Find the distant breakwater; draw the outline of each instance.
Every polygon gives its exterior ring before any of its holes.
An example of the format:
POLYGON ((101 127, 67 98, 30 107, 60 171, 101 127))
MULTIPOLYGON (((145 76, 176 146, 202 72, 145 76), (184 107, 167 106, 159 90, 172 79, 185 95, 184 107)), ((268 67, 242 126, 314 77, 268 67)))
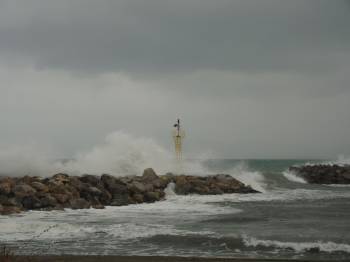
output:
POLYGON ((197 194, 208 195, 230 193, 257 193, 259 192, 232 177, 224 174, 203 176, 175 175, 171 173, 164 175, 158 176, 152 168, 145 169, 142 176, 134 176, 116 177, 106 174, 99 176, 90 175, 76 176, 72 176, 60 173, 48 178, 44 178, 32 176, 16 177, 0 177, 0 214, 5 215, 16 213, 29 210, 57 210, 67 208, 77 209, 92 208, 97 208, 101 209, 107 206, 119 206, 142 203, 150 203, 163 200, 165 199, 165 190, 171 182, 173 184, 175 193, 180 195, 197 194))
POLYGON ((303 178, 306 182, 316 184, 350 184, 350 165, 340 165, 319 164, 315 165, 293 166, 288 169, 298 176, 303 178))

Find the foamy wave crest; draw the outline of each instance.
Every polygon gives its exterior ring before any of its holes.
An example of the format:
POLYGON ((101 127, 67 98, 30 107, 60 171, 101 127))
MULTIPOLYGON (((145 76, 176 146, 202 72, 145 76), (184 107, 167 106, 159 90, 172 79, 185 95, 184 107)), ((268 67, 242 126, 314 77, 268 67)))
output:
POLYGON ((316 242, 284 242, 272 240, 261 240, 251 237, 246 237, 246 235, 243 239, 244 244, 249 247, 256 247, 260 246, 265 247, 272 247, 280 249, 292 249, 298 252, 304 252, 309 250, 316 249, 320 251, 331 253, 332 252, 345 252, 350 253, 350 245, 346 244, 330 242, 320 242, 322 241, 316 242))
POLYGON ((298 176, 292 172, 288 171, 284 171, 283 174, 284 177, 290 181, 299 183, 303 183, 303 184, 307 183, 303 178, 298 176))
MULTIPOLYGON (((151 138, 134 137, 123 132, 114 132, 106 137, 104 142, 96 146, 89 151, 77 154, 72 160, 66 162, 54 161, 50 161, 47 157, 49 154, 35 147, 15 147, 0 151, 0 174, 17 176, 30 175, 50 176, 55 173, 63 172, 75 175, 85 174, 83 173, 97 174, 108 173, 116 176, 135 175, 140 175, 145 168, 151 167, 161 174, 168 172, 174 172, 178 169, 172 153, 168 151, 158 144, 151 138)), ((202 174, 207 173, 200 161, 185 161, 183 165, 183 171, 187 173, 202 174)))
POLYGON ((87 172, 94 174, 109 173, 117 176, 128 175, 136 175, 141 174, 144 169, 148 167, 152 167, 159 172, 163 172, 172 171, 174 168, 174 163, 171 154, 159 145, 152 139, 148 138, 136 138, 123 132, 116 132, 107 136, 104 143, 96 146, 90 151, 85 153, 81 153, 76 156, 74 160, 61 164, 60 169, 72 174, 79 174, 87 172))
MULTIPOLYGON (((323 165, 340 165, 338 166, 350 165, 350 156, 339 155, 336 160, 330 160, 318 162, 308 162, 303 165, 308 166, 323 165)), ((297 164, 296 166, 298 166, 297 164)))
POLYGON ((336 161, 334 161, 335 164, 342 165, 350 165, 350 158, 349 156, 347 157, 343 155, 342 155, 338 156, 338 157, 336 161))
POLYGON ((266 185, 264 176, 259 172, 255 171, 250 171, 243 161, 242 163, 239 164, 234 168, 228 171, 229 174, 238 180, 242 182, 247 185, 251 186, 252 188, 261 192, 266 192, 266 185))

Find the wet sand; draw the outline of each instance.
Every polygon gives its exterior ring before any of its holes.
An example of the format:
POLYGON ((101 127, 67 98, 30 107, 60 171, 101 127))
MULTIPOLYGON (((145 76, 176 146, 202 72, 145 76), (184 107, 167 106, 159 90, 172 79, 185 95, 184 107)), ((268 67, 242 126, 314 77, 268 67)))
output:
MULTIPOLYGON (((11 262, 69 262, 96 262, 94 261, 103 262, 167 262, 237 262, 241 261, 246 262, 275 262, 290 261, 307 262, 316 261, 320 262, 333 261, 331 260, 304 260, 282 259, 262 259, 240 258, 210 258, 188 257, 171 257, 149 256, 37 256, 33 257, 29 256, 17 256, 12 259, 6 261, 11 262)), ((350 260, 341 260, 344 261, 350 261, 350 260)), ((1 257, 0 262, 2 262, 1 257)))

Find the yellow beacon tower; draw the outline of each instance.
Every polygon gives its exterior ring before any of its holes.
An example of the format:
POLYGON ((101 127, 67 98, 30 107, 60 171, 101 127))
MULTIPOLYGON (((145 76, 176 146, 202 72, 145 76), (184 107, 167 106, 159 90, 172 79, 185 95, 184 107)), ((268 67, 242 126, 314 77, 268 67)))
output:
POLYGON ((182 143, 185 136, 184 132, 181 128, 180 119, 177 119, 177 121, 174 125, 175 130, 173 132, 173 136, 175 147, 176 160, 178 161, 178 164, 180 164, 182 160, 182 143))

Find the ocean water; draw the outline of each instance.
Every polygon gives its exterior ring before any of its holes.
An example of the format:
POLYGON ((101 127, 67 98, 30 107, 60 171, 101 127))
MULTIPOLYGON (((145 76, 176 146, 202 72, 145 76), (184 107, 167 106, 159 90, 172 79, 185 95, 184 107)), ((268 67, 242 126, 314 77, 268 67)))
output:
MULTIPOLYGON (((167 189, 166 200, 151 204, 142 204, 119 207, 108 207, 103 210, 88 209, 84 210, 70 210, 45 212, 39 211, 32 211, 16 215, 0 216, 0 242, 12 247, 16 253, 27 254, 75 254, 98 255, 155 255, 178 256, 231 257, 324 259, 350 259, 350 186, 324 185, 311 185, 293 174, 287 172, 288 166, 320 162, 301 160, 240 160, 221 159, 202 161, 200 164, 207 173, 228 173, 256 189, 262 194, 230 194, 210 196, 191 195, 187 196, 179 196, 174 193, 170 185, 167 189)), ((197 175, 203 175, 197 171, 197 175)))

